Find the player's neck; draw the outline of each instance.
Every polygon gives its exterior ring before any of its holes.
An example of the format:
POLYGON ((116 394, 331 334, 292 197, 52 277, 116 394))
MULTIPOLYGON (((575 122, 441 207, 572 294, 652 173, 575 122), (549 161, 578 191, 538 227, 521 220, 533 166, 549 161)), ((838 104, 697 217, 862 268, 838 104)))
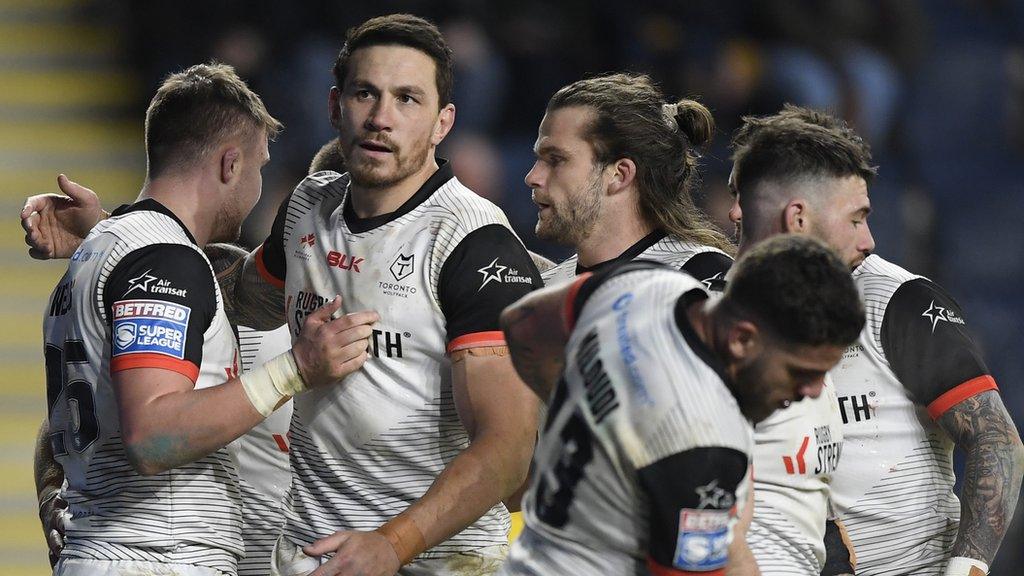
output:
POLYGON ((596 224, 592 233, 582 242, 576 248, 579 263, 585 267, 590 267, 617 258, 654 230, 653 226, 635 216, 630 218, 614 219, 604 218, 596 224))
POLYGON ((197 179, 181 179, 170 177, 160 177, 152 180, 147 180, 136 201, 153 199, 172 212, 181 222, 193 237, 199 247, 204 247, 208 240, 212 231, 213 219, 218 209, 216 207, 210 208, 209 198, 204 204, 204 199, 200 192, 202 187, 197 179))
POLYGON ((365 188, 353 181, 349 189, 352 209, 359 218, 364 219, 391 213, 397 210, 416 193, 439 168, 437 163, 431 153, 429 162, 425 163, 419 171, 392 185, 378 188, 365 188))

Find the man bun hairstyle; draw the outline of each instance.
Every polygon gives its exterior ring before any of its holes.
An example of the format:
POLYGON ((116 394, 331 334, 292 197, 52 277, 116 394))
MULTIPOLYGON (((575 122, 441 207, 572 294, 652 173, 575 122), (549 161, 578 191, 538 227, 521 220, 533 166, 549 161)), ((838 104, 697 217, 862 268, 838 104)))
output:
POLYGON ((333 70, 336 86, 341 90, 347 77, 352 53, 361 48, 392 45, 409 47, 420 51, 431 57, 435 64, 435 81, 439 97, 438 108, 442 108, 451 102, 453 89, 453 54, 437 26, 428 20, 409 14, 391 14, 373 18, 347 31, 346 40, 335 61, 333 70))
POLYGON ((584 136, 591 144, 597 162, 606 165, 623 158, 631 159, 637 167, 636 177, 640 213, 647 222, 665 232, 696 243, 716 247, 731 254, 735 250, 730 241, 712 225, 693 203, 692 191, 699 181, 698 166, 700 156, 699 149, 709 143, 714 133, 713 117, 707 108, 695 100, 681 100, 674 104, 666 103, 664 95, 648 75, 628 73, 613 73, 577 81, 558 90, 548 103, 547 111, 576 106, 589 108, 595 115, 584 136))
POLYGON ((762 329, 790 344, 811 346, 832 345, 846 347, 857 339, 865 323, 865 310, 848 268, 834 252, 821 242, 806 235, 782 234, 771 238, 757 245, 737 261, 733 268, 733 275, 719 304, 724 312, 733 318, 752 321, 762 329))
POLYGON ((744 195, 753 192, 760 183, 767 181, 782 183, 808 178, 859 176, 869 183, 877 173, 877 167, 873 166, 870 147, 846 122, 822 111, 786 104, 779 113, 763 117, 745 116, 741 126, 734 134, 731 145, 733 149, 733 184, 737 192, 744 195))
POLYGON ((206 155, 227 138, 252 135, 262 129, 272 141, 284 126, 270 115, 259 96, 251 90, 229 65, 212 62, 193 66, 183 71, 167 76, 152 99, 146 113, 145 129, 148 175, 150 179, 157 177, 170 168, 186 170, 194 166, 206 155))

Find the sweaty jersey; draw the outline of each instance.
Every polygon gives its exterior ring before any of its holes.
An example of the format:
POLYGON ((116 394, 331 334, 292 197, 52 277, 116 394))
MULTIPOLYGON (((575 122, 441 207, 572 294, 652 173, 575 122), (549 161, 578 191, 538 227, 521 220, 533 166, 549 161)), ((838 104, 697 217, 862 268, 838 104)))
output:
POLYGON ((829 509, 830 487, 842 453, 843 441, 842 423, 834 385, 827 376, 821 395, 817 398, 806 398, 774 413, 754 427, 754 492, 755 506, 751 525, 747 533, 747 542, 764 576, 799 576, 820 574, 825 561, 824 539, 829 509))
POLYGON ((201 389, 226 382, 238 361, 234 335, 227 319, 212 268, 186 228, 168 209, 153 200, 142 200, 97 225, 71 258, 68 270, 51 296, 44 324, 50 443, 56 461, 62 466, 66 480, 63 496, 68 500, 71 519, 61 557, 100 560, 130 560, 172 564, 194 564, 232 573, 243 551, 240 536, 240 499, 235 462, 226 447, 194 462, 151 476, 139 476, 128 462, 120 433, 119 414, 111 378, 112 373, 133 368, 157 368, 179 372, 201 389))
MULTIPOLYGON (((505 345, 497 321, 500 310, 540 284, 539 272, 499 208, 462 186, 445 163, 396 213, 360 220, 347 200, 349 176, 324 171, 304 179, 281 208, 271 234, 258 255, 266 278, 285 287, 288 325, 294 337, 307 314, 341 293, 344 311, 375 310, 381 315, 370 340, 371 357, 361 370, 345 378, 344 384, 310 391, 295 398, 290 450, 293 484, 285 534, 295 544, 305 544, 343 529, 374 530, 421 498, 444 468, 470 443, 455 408, 449 352, 470 347, 505 345)), ((420 556, 424 560, 508 543, 509 514, 500 502, 467 528, 420 556)))
POLYGON ((583 280, 573 302, 567 303, 578 318, 565 349, 566 367, 552 398, 545 427, 534 456, 534 481, 522 505, 526 526, 514 545, 501 574, 631 574, 666 573, 670 570, 715 571, 726 565, 733 524, 749 489, 748 466, 752 447, 751 430, 726 384, 722 365, 695 333, 685 312, 688 304, 707 298, 701 283, 687 275, 648 263, 634 263, 583 280))
POLYGON ((959 502, 953 491, 952 441, 935 421, 949 408, 978 393, 996 388, 956 302, 940 287, 873 254, 854 271, 854 280, 866 305, 867 323, 857 342, 847 350, 839 365, 830 373, 836 386, 845 437, 842 468, 833 483, 833 500, 855 546, 858 575, 941 574, 959 525, 959 502))
MULTIPOLYGON (((288 454, 288 432, 292 411, 292 402, 288 401, 238 440, 238 462, 242 500, 242 537, 245 547, 245 556, 238 564, 238 576, 267 576, 273 545, 282 532, 284 524, 284 506, 291 482, 288 454)), ((290 335, 286 326, 270 331, 257 331, 238 325, 238 338, 242 372, 248 372, 290 349, 291 345, 290 335)))
POLYGON ((640 240, 614 259, 589 267, 582 266, 578 260, 578 255, 574 254, 559 264, 542 273, 545 285, 551 285, 569 280, 584 272, 595 272, 609 266, 632 260, 649 260, 659 262, 671 267, 685 271, 702 282, 710 290, 720 290, 724 288, 725 276, 732 263, 732 258, 724 252, 716 248, 699 244, 668 235, 661 231, 654 231, 640 240))

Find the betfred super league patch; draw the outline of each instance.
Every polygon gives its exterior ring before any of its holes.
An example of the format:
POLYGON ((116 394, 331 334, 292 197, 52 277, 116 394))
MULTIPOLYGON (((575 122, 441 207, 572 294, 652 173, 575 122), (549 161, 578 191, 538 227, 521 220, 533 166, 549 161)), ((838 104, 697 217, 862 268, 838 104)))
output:
POLYGON ((112 308, 113 312, 112 357, 128 354, 143 353, 154 353, 166 355, 180 360, 184 360, 188 322, 191 311, 189 307, 168 302, 152 300, 123 300, 115 303, 112 308))
POLYGON ((725 510, 704 510, 684 509, 680 512, 679 532, 677 538, 677 545, 673 561, 674 567, 689 571, 710 571, 724 567, 728 558, 728 548, 730 541, 729 531, 730 513, 725 510))

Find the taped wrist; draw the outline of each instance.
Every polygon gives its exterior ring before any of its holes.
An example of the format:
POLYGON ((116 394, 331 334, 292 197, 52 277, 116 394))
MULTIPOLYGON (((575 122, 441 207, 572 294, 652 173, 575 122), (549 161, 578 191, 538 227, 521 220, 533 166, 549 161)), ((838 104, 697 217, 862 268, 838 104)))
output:
POLYGON ((412 520, 398 516, 379 527, 376 531, 386 537, 400 561, 401 565, 407 564, 426 549, 424 538, 421 532, 412 520))
POLYGON ((240 379, 244 390, 249 400, 256 410, 266 417, 272 413, 283 399, 294 395, 306 389, 306 385, 299 372, 291 350, 284 353, 270 360, 261 366, 241 375, 240 379))
POLYGON ((967 557, 952 557, 943 573, 943 576, 984 576, 988 574, 988 565, 983 561, 967 557))

